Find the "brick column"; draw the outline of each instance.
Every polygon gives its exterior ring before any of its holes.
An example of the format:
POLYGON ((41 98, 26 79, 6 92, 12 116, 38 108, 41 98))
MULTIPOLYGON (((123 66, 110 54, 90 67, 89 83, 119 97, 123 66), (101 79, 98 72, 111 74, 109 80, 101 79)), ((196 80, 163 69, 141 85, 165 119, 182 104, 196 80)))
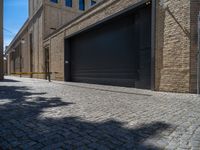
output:
MULTIPOLYGON (((155 50, 156 56, 155 62, 156 66, 155 71, 156 69, 156 90, 164 91, 179 92, 190 92, 190 45, 191 41, 190 30, 190 0, 168 0, 170 1, 159 0, 157 2, 156 25, 156 48, 155 50)), ((196 59, 194 56, 192 59, 196 59)))

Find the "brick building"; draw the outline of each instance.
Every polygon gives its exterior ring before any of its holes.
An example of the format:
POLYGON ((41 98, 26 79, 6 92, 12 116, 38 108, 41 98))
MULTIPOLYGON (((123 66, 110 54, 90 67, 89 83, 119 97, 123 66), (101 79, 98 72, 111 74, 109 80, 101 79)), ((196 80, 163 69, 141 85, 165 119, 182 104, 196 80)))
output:
MULTIPOLYGON (((85 0, 76 0, 72 1, 68 0, 29 0, 29 18, 17 35, 11 43, 7 51, 8 57, 8 73, 17 72, 45 72, 49 69, 52 74, 52 79, 56 80, 80 82, 125 86, 163 91, 196 93, 197 89, 197 27, 197 17, 200 10, 200 1, 194 0, 105 0, 101 1, 85 0)), ((41 78, 45 78, 45 75, 32 75, 29 77, 41 78)))
POLYGON ((3 0, 1 0, 0 3, 0 80, 4 79, 3 78, 3 0))

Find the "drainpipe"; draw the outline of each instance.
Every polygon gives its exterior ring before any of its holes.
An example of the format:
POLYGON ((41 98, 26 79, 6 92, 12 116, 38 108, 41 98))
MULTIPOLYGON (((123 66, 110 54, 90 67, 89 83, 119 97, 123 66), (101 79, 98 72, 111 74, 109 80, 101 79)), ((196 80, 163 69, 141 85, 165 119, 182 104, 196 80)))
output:
POLYGON ((198 59, 197 64, 197 94, 200 94, 200 13, 199 11, 198 20, 198 45, 197 58, 198 56, 197 61, 198 59))

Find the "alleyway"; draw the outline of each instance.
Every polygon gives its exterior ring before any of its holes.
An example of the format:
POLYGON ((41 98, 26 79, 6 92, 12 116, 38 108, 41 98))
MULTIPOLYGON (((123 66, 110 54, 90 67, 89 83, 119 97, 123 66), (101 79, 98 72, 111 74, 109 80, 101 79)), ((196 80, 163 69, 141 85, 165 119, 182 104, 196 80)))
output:
POLYGON ((13 77, 8 77, 0 84, 0 149, 60 149, 97 149, 101 150, 112 149, 152 149, 157 150, 165 148, 168 149, 200 149, 200 99, 197 95, 185 94, 177 94, 147 91, 129 88, 95 85, 87 84, 58 82, 54 81, 50 83, 44 80, 33 79, 13 77))

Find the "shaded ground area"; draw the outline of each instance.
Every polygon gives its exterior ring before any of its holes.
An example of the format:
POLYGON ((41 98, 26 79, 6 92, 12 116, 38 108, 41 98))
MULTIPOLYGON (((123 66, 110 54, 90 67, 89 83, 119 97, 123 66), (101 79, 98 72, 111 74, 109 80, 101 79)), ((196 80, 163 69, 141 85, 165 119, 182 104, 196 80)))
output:
POLYGON ((163 148, 170 149, 200 149, 200 98, 196 95, 160 93, 129 88, 125 88, 106 86, 91 85, 85 84, 55 82, 49 83, 44 80, 29 79, 13 77, 7 77, 5 81, 0 82, 0 149, 91 149, 148 149, 158 150, 163 148))

